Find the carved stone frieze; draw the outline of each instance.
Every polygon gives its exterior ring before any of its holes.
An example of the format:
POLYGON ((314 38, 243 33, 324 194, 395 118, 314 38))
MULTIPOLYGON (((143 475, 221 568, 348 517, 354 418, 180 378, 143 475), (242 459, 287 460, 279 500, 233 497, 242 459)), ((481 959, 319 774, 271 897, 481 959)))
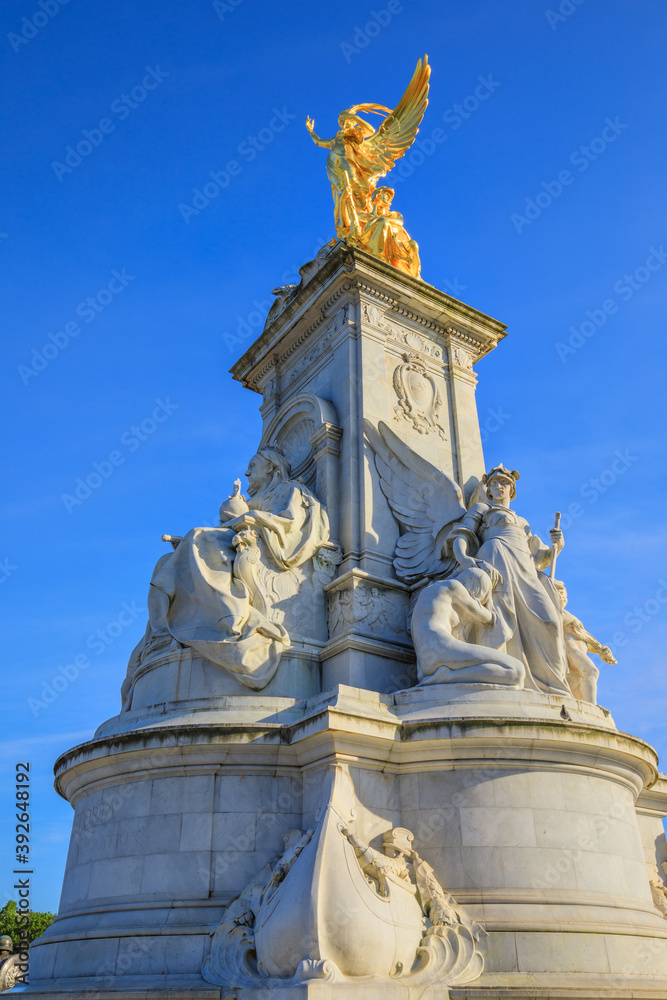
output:
POLYGON ((336 313, 334 317, 333 326, 334 330, 337 331, 341 329, 349 320, 350 306, 349 302, 345 302, 336 313))
POLYGON ((374 636, 390 638, 405 637, 406 633, 407 607, 407 600, 402 594, 368 583, 357 582, 347 589, 340 589, 329 593, 329 636, 331 640, 348 631, 362 631, 374 636))
POLYGON ((299 359, 293 365, 289 374, 289 382, 293 383, 305 372, 323 355, 329 350, 333 333, 331 329, 299 359))
POLYGON ((466 348, 456 345, 451 347, 451 356, 452 362, 460 367, 470 371, 473 371, 473 358, 470 352, 466 348))
POLYGON ((398 344, 405 347, 410 351, 438 361, 442 360, 443 355, 442 350, 438 345, 434 344, 426 337, 413 330, 407 328, 396 322, 381 311, 378 307, 371 303, 363 302, 362 307, 362 316, 365 321, 385 333, 398 344))

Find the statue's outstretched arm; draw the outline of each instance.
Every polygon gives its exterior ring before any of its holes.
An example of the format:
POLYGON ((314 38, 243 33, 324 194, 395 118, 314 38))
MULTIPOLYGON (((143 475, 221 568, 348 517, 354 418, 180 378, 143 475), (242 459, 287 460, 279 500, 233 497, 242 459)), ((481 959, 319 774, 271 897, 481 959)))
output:
POLYGON ((334 142, 334 138, 327 140, 321 138, 314 132, 314 120, 307 116, 306 122, 306 126, 314 143, 319 146, 326 148, 331 148, 334 142))
POLYGON ((571 620, 566 623, 566 628, 578 639, 586 643, 587 648, 587 652, 597 654, 608 664, 613 664, 617 662, 613 656, 611 649, 587 631, 581 622, 573 616, 571 620))

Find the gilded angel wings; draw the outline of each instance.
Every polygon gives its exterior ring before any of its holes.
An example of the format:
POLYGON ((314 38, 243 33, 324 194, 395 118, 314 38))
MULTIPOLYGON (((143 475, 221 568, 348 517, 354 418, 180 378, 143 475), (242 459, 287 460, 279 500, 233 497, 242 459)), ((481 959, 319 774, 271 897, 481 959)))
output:
POLYGON ((447 576, 456 566, 455 560, 443 551, 445 540, 453 524, 467 512, 461 490, 455 482, 411 449, 384 423, 380 421, 377 430, 368 420, 364 420, 364 430, 373 450, 382 490, 402 531, 396 546, 394 566, 398 578, 411 585, 426 577, 447 576))
POLYGON ((394 111, 381 105, 367 104, 356 105, 341 113, 340 119, 347 115, 356 115, 360 112, 386 113, 387 117, 378 129, 363 139, 363 150, 377 178, 386 174, 407 151, 414 141, 425 112, 428 102, 429 83, 431 69, 426 54, 418 63, 410 83, 394 111))
POLYGON ((339 130, 332 139, 322 139, 314 132, 314 122, 307 117, 306 126, 316 144, 328 149, 327 175, 331 185, 334 204, 334 217, 337 237, 362 248, 415 277, 420 275, 418 247, 405 230, 401 214, 390 209, 394 191, 387 187, 376 187, 377 183, 407 151, 414 141, 428 103, 430 67, 425 56, 419 60, 411 81, 395 109, 372 103, 355 105, 341 112, 338 119, 339 130), (384 120, 376 131, 359 113, 385 115, 384 120))

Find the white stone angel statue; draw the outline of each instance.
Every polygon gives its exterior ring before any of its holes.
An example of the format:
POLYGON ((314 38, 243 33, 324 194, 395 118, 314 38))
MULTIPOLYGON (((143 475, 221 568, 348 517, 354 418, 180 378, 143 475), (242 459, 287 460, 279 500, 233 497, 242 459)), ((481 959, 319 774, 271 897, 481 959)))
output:
MULTIPOLYGON (((559 594, 549 576, 542 572, 564 545, 561 531, 552 529, 550 547, 533 534, 527 521, 510 508, 519 474, 500 465, 490 470, 476 490, 467 509, 459 486, 400 440, 387 425, 380 423, 377 430, 366 420, 365 431, 373 449, 381 488, 402 531, 396 546, 394 565, 397 577, 413 587, 427 580, 441 580, 451 577, 465 579, 464 571, 478 568, 489 572, 494 586, 486 604, 487 613, 465 614, 450 636, 459 653, 463 642, 497 650, 524 664, 525 678, 514 680, 514 685, 557 695, 572 696, 566 680, 568 671, 559 594)), ((457 664, 452 656, 451 677, 438 673, 437 682, 458 683, 457 664)), ((477 671, 475 680, 498 684, 497 670, 484 679, 477 671)), ((414 635, 414 628, 422 625, 413 619, 413 637, 419 649, 419 637, 414 635)))

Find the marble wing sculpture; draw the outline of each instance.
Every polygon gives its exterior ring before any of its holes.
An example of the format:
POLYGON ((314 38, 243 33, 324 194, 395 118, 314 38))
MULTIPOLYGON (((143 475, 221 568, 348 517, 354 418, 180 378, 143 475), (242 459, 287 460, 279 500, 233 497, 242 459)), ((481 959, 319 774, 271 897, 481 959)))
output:
POLYGON ((394 565, 397 576, 406 583, 411 584, 426 577, 448 575, 457 565, 454 559, 443 555, 443 545, 450 526, 467 512, 460 486, 411 449, 385 423, 380 422, 377 429, 366 419, 364 425, 366 435, 373 449, 382 490, 403 532, 397 542, 394 565))

